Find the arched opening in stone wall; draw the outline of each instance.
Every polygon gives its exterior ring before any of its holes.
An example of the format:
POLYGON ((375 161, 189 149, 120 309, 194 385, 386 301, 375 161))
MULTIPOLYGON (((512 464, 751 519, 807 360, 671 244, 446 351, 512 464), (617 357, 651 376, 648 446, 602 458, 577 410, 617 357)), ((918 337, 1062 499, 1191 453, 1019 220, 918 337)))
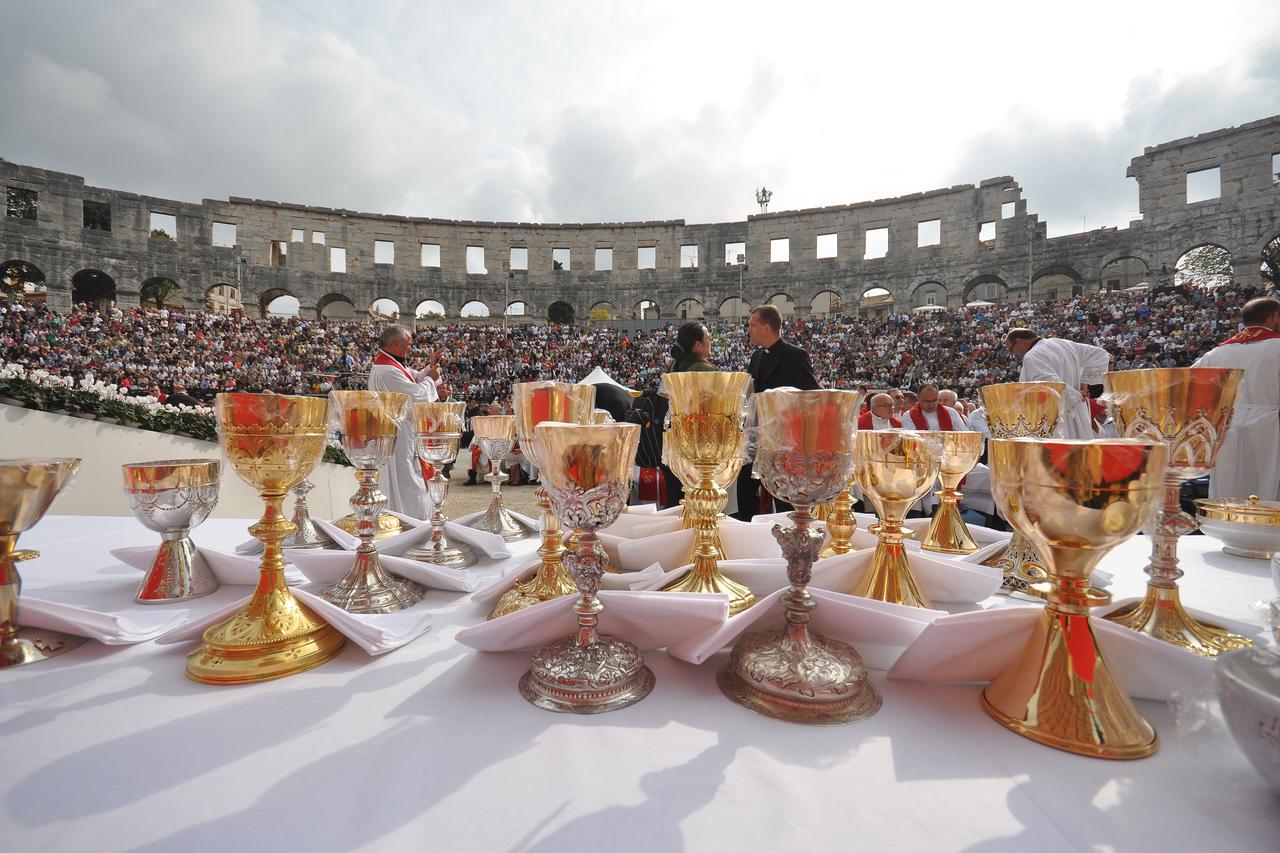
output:
POLYGON ((795 301, 790 295, 783 293, 777 293, 769 298, 768 302, 776 306, 782 316, 787 316, 795 313, 795 301))
POLYGON ((995 304, 1005 301, 1008 287, 1002 278, 994 274, 984 274, 971 279, 966 285, 963 291, 963 300, 966 305, 986 303, 995 304))
POLYGON ((1038 275, 1032 282, 1030 290, 1030 300, 1035 301, 1052 301, 1069 299, 1074 295, 1080 295, 1080 285, 1078 280, 1063 272, 1054 271, 1038 275))
POLYGON ((686 298, 677 304, 675 311, 675 316, 680 319, 701 319, 703 316, 703 305, 699 300, 691 298, 686 298))
POLYGON ((436 300, 423 300, 416 306, 414 314, 416 320, 430 320, 443 319, 445 316, 445 309, 442 303, 436 300))
POLYGON ((567 302, 562 300, 558 300, 551 303, 548 307, 547 314, 547 318, 550 323, 565 324, 573 324, 575 317, 575 312, 573 306, 567 302))
POLYGON ((286 289, 274 288, 263 293, 260 298, 260 306, 263 317, 286 317, 298 315, 300 306, 299 300, 286 289))
POLYGON ((823 317, 842 314, 842 298, 836 291, 824 290, 815 295, 811 301, 810 309, 812 316, 823 317))
POLYGON ((390 322, 398 322, 400 315, 400 306, 395 300, 382 296, 371 303, 368 310, 370 320, 377 323, 390 322))
POLYGON ((486 318, 490 316, 490 312, 488 306, 483 302, 476 300, 472 300, 464 304, 460 311, 460 316, 464 318, 478 317, 482 318, 486 318))
POLYGON ((523 301, 513 301, 506 306, 505 315, 509 317, 526 317, 529 313, 529 307, 527 303, 523 301))
POLYGON ((1215 244, 1203 244, 1192 248, 1181 256, 1175 264, 1173 283, 1175 287, 1217 288, 1231 284, 1232 278, 1231 253, 1223 247, 1215 244))
POLYGON ((72 300, 74 304, 90 304, 100 308, 109 306, 116 301, 116 285, 114 279, 105 272, 95 269, 84 269, 72 275, 72 300))
POLYGON ((356 319, 356 310, 353 302, 347 295, 336 293, 330 293, 322 297, 317 303, 317 315, 320 320, 333 321, 350 321, 356 319))
POLYGON ((726 299, 721 302, 718 310, 720 319, 739 320, 744 320, 750 315, 751 307, 746 301, 742 300, 735 296, 726 299))
POLYGON ((167 277, 157 276, 148 279, 141 284, 139 291, 139 300, 141 307, 158 309, 163 308, 180 308, 185 304, 177 282, 167 277))
POLYGON ((876 286, 865 289, 859 299, 859 315, 882 320, 893 312, 894 304, 894 297, 886 288, 876 286))
POLYGON ((604 301, 595 303, 590 309, 589 318, 594 321, 604 321, 617 319, 618 315, 615 307, 611 302, 604 301))
POLYGON ((218 314, 228 314, 242 309, 239 288, 229 283, 218 283, 209 288, 206 292, 205 301, 205 307, 208 312, 218 314))
POLYGON ((20 259, 10 259, 0 264, 0 298, 23 299, 41 298, 46 289, 44 272, 31 263, 20 259))
POLYGON ((633 316, 637 319, 657 319, 661 316, 658 304, 652 300, 644 299, 637 302, 633 309, 633 316))
POLYGON ((1280 235, 1267 242, 1261 253, 1260 273, 1265 284, 1273 288, 1280 288, 1280 235))
POLYGON ((1102 267, 1100 277, 1102 290, 1106 292, 1122 292, 1129 289, 1142 286, 1150 286, 1149 268, 1146 262, 1138 257, 1126 256, 1110 261, 1102 267))
POLYGON ((926 308, 935 306, 945 308, 948 303, 945 285, 936 281, 927 281, 917 285, 912 294, 912 308, 926 308))

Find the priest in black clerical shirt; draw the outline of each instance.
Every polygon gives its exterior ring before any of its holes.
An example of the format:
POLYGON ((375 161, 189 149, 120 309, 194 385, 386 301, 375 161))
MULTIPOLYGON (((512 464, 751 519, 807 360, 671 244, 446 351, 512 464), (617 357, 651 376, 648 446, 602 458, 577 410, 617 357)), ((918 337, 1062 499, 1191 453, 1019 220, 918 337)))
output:
MULTIPOLYGON (((792 387, 803 390, 816 390, 819 385, 814 375, 808 352, 781 339, 781 316, 776 306, 770 304, 755 308, 751 313, 747 328, 751 343, 757 346, 749 361, 748 371, 752 377, 755 393, 783 387, 792 387)), ((738 508, 735 517, 748 522, 759 510, 760 483, 751 477, 751 465, 743 465, 737 480, 737 494, 738 508)), ((774 511, 790 511, 792 506, 774 498, 774 511)))

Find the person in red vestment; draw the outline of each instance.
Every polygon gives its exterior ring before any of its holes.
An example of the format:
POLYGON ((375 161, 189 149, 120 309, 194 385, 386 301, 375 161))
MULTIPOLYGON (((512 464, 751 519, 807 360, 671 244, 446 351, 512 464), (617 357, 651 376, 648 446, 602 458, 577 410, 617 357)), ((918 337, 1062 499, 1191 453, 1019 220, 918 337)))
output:
POLYGON ((893 414, 894 404, 893 398, 888 393, 878 393, 871 396, 869 409, 860 415, 858 421, 858 430, 867 430, 900 429, 902 425, 902 420, 893 414))
POLYGON ((965 429, 965 422, 956 410, 948 406, 939 404, 939 388, 932 384, 924 384, 918 390, 916 403, 906 411, 904 421, 909 422, 911 428, 918 430, 952 431, 965 429))

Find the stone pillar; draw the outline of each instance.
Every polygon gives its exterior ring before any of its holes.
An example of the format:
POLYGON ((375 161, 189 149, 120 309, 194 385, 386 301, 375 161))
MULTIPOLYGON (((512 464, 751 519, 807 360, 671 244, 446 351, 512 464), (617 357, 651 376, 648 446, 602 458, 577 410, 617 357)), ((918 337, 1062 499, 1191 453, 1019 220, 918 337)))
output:
POLYGON ((72 307, 72 291, 70 287, 47 286, 45 304, 50 310, 61 313, 67 313, 71 311, 72 307))
POLYGON ((1233 255, 1231 262, 1233 284, 1238 287, 1261 287, 1265 284, 1261 274, 1261 255, 1249 255, 1244 256, 1233 255))

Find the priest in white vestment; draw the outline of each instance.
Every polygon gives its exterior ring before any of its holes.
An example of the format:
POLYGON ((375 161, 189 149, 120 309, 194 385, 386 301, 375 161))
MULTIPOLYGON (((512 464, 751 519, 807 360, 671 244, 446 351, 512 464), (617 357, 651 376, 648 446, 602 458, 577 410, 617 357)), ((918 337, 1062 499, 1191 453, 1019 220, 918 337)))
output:
POLYGON ((405 326, 395 324, 385 327, 379 338, 379 348, 370 371, 368 390, 402 393, 410 396, 410 411, 400 424, 393 455, 381 480, 381 487, 388 498, 387 509, 420 519, 428 519, 434 508, 425 488, 424 465, 416 453, 412 404, 419 402, 434 402, 440 398, 438 355, 432 352, 428 368, 418 370, 410 368, 406 362, 412 342, 412 333, 405 326))
POLYGON ((1061 415, 1054 437, 1070 439, 1090 440, 1095 438, 1089 405, 1084 392, 1088 385, 1101 385, 1110 364, 1110 354, 1103 348, 1059 338, 1042 338, 1032 330, 1017 328, 1008 331, 1004 341, 1006 349, 1022 360, 1019 382, 1045 381, 1060 382, 1066 386, 1060 409, 1061 415))
POLYGON ((1216 467, 1210 476, 1209 495, 1215 498, 1246 498, 1254 494, 1263 500, 1280 501, 1280 301, 1270 296, 1252 300, 1245 305, 1242 317, 1244 329, 1200 358, 1193 367, 1243 368, 1244 375, 1236 397, 1233 417, 1220 449, 1216 467))

